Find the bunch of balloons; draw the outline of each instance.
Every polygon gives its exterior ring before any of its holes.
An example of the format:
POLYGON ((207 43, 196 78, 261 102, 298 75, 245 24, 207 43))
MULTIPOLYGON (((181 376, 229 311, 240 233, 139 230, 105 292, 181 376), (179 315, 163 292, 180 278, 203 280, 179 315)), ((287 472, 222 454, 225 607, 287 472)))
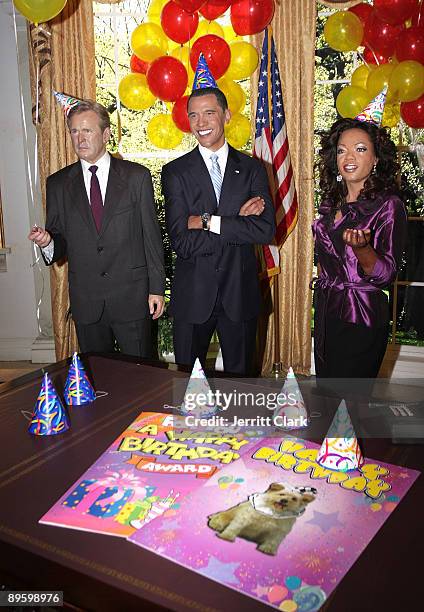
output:
POLYGON ((227 140, 238 149, 248 142, 250 132, 250 121, 239 112, 245 107, 245 94, 237 81, 248 78, 257 68, 259 61, 257 49, 241 37, 261 32, 271 22, 275 9, 274 0, 151 0, 147 14, 149 20, 136 27, 131 36, 131 48, 133 53, 130 63, 131 73, 122 78, 119 85, 119 98, 128 109, 144 110, 154 105, 157 99, 173 106, 171 114, 162 113, 153 117, 148 124, 147 133, 151 143, 160 148, 174 148, 180 143, 185 132, 190 132, 187 110, 187 99, 191 90, 195 71, 200 53, 204 55, 213 76, 226 96, 233 116, 227 128, 227 140), (232 26, 222 26, 216 20, 224 15, 228 10, 232 26))
POLYGON ((362 2, 346 10, 334 13, 327 19, 324 29, 325 38, 330 47, 342 52, 355 51, 358 47, 365 48, 361 52, 364 63, 358 66, 352 75, 351 84, 341 90, 336 102, 337 111, 344 117, 354 117, 386 86, 388 87, 385 111, 383 117, 383 125, 390 127, 396 126, 401 116, 407 125, 414 128, 424 128, 424 0, 373 0, 373 5, 362 2))

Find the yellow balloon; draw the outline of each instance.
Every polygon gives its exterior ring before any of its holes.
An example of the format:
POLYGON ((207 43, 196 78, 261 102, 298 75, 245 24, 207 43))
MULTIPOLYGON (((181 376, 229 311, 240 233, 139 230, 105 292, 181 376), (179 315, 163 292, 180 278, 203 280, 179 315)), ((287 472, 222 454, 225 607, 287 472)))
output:
POLYGON ((224 25, 223 29, 224 33, 224 37, 228 44, 234 41, 242 41, 243 37, 239 36, 234 30, 231 25, 224 25))
POLYGON ((208 21, 203 19, 199 21, 199 24, 195 34, 191 40, 193 42, 202 36, 209 34, 213 34, 218 36, 224 39, 224 31, 221 25, 215 21, 208 21))
POLYGON ((244 92, 241 86, 237 83, 226 78, 222 78, 217 83, 219 88, 224 94, 227 100, 230 111, 232 115, 233 115, 243 110, 246 102, 246 97, 244 92))
POLYGON ((167 4, 169 0, 151 0, 147 13, 150 22, 160 25, 161 21, 160 20, 161 14, 163 7, 167 4))
POLYGON ((371 71, 371 67, 365 64, 360 64, 355 70, 352 74, 351 79, 351 85, 365 89, 367 88, 367 80, 369 75, 371 71))
POLYGON ((132 32, 131 39, 131 47, 135 55, 145 61, 150 62, 161 56, 166 54, 167 48, 167 38, 161 27, 153 23, 142 23, 132 32))
POLYGON ((384 110, 382 120, 382 125, 390 128, 394 127, 399 123, 400 117, 400 106, 399 102, 394 104, 386 104, 384 110))
POLYGON ((169 54, 177 59, 183 64, 187 71, 188 77, 188 86, 191 91, 194 78, 194 73, 191 66, 190 59, 190 49, 185 46, 180 45, 174 49, 169 54))
POLYGON ((342 89, 338 95, 336 102, 336 107, 339 113, 343 117, 353 118, 361 112, 366 107, 370 100, 367 91, 361 88, 349 85, 342 89))
POLYGON ((236 113, 231 118, 230 122, 225 127, 225 135, 230 145, 237 149, 241 149, 248 141, 250 136, 251 130, 250 120, 246 116, 236 113))
POLYGON ((155 115, 149 122, 147 126, 147 135, 152 144, 159 148, 166 149, 172 149, 176 147, 181 143, 184 134, 175 125, 170 114, 160 113, 162 114, 155 115))
POLYGON ((410 60, 400 62, 397 66, 395 66, 390 77, 390 87, 394 92, 398 99, 403 102, 407 102, 415 100, 421 96, 424 92, 424 67, 420 62, 410 60))
POLYGON ((14 0, 15 7, 20 13, 30 21, 36 23, 47 22, 59 14, 65 6, 67 0, 14 0))
POLYGON ((237 41, 230 44, 231 55, 231 59, 229 67, 225 74, 228 79, 241 80, 250 77, 252 73, 256 70, 259 60, 258 52, 252 44, 244 41, 237 41))
POLYGON ((363 27, 359 18, 354 14, 348 11, 339 11, 330 15, 324 26, 324 36, 329 46, 338 51, 346 52, 356 50, 361 43, 363 36, 363 27))
POLYGON ((382 91, 386 85, 388 88, 386 99, 387 104, 394 101, 393 88, 389 85, 389 81, 394 68, 394 66, 390 64, 383 64, 376 67, 369 75, 367 82, 367 91, 371 100, 382 91))
POLYGON ((152 106, 156 102, 156 97, 152 94, 147 85, 146 75, 138 73, 130 73, 121 79, 118 88, 119 97, 122 103, 128 108, 134 110, 144 110, 152 106))

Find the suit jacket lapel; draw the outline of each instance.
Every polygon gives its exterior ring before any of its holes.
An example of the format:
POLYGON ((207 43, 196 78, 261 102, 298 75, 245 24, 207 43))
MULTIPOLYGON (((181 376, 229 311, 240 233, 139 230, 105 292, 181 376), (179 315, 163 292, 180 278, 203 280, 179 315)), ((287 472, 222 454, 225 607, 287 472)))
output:
POLYGON ((87 194, 84 181, 81 163, 79 161, 74 164, 69 175, 69 181, 68 185, 72 206, 75 206, 79 212, 84 222, 88 225, 90 229, 97 233, 96 227, 94 221, 91 211, 90 203, 87 194))
POLYGON ((236 150, 229 146, 229 151, 221 191, 219 208, 222 213, 231 202, 231 194, 235 191, 235 187, 238 178, 241 178, 240 171, 240 158, 236 150))
POLYGON ((216 195, 208 169, 197 146, 191 153, 188 160, 190 171, 195 182, 198 183, 205 197, 204 200, 204 212, 212 213, 216 211, 217 205, 216 195))
POLYGON ((123 179, 120 172, 120 168, 115 158, 111 156, 111 160, 107 185, 102 222, 99 235, 103 234, 115 211, 126 187, 126 183, 123 179))

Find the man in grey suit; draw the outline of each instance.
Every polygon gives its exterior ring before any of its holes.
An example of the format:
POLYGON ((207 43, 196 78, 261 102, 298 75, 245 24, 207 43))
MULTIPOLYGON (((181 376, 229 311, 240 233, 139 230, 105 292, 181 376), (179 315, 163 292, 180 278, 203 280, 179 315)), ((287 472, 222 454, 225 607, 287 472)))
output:
POLYGON ((152 355, 151 331, 151 318, 156 319, 163 314, 165 278, 162 239, 156 214, 151 177, 148 169, 139 164, 114 158, 105 149, 110 136, 110 123, 108 111, 100 104, 90 101, 81 101, 68 111, 67 121, 74 149, 79 161, 60 170, 47 179, 47 210, 46 229, 34 227, 28 237, 41 248, 47 266, 67 256, 71 313, 76 325, 77 335, 82 352, 113 352, 116 341, 122 353, 147 358, 152 355))

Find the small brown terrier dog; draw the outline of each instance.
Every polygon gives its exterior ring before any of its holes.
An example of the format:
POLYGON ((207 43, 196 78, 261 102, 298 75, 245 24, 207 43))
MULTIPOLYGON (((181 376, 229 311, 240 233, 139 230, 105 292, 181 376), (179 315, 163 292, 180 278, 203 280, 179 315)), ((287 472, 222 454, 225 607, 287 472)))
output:
POLYGON ((306 505, 315 500, 316 490, 311 487, 302 487, 296 488, 279 483, 272 483, 264 493, 257 493, 249 496, 248 500, 226 510, 214 514, 208 517, 208 526, 218 532, 217 536, 233 543, 237 536, 257 543, 257 550, 270 555, 276 555, 280 544, 292 529, 298 517, 304 513, 306 505))

